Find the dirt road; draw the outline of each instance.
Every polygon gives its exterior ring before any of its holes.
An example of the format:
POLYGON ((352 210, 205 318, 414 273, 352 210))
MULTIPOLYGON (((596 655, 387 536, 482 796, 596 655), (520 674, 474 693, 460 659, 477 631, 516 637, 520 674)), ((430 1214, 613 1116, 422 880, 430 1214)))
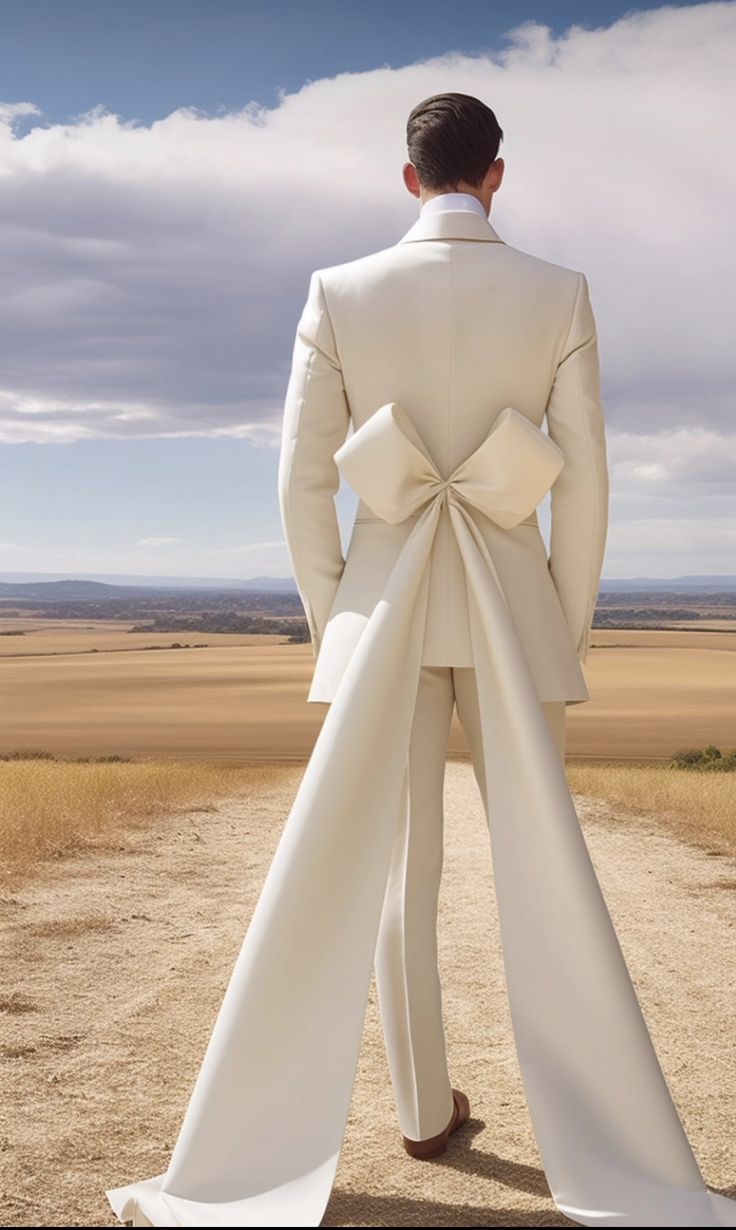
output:
MULTIPOLYGON (((33 884, 3 897, 2 1082, 2 1225, 95 1226, 115 1224, 102 1190, 164 1170, 231 968, 304 766, 291 764, 276 772, 263 789, 207 809, 158 820, 147 830, 117 835, 108 846, 47 866, 33 884)), ((487 833, 470 766, 450 760, 446 778, 447 845, 440 934, 452 1082, 469 1093, 473 1118, 441 1161, 422 1165, 405 1156, 395 1118, 373 988, 356 1086, 337 1180, 325 1226, 547 1226, 571 1224, 554 1209, 539 1161, 519 1077, 504 990, 487 833)), ((691 848, 664 831, 577 798, 584 831, 665 1072, 707 1182, 736 1195, 736 1037, 734 911, 735 863, 724 855, 691 848)))

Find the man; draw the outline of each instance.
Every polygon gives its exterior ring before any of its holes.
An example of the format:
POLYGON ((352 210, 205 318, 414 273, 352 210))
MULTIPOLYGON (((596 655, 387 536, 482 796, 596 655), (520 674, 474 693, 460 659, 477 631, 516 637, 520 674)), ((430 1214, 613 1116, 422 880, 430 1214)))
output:
POLYGON ((736 1202, 707 1188, 662 1072, 583 835, 563 766, 565 705, 588 699, 583 672, 606 532, 607 473, 594 324, 584 275, 518 252, 500 238, 486 216, 503 174, 496 117, 477 99, 451 93, 428 99, 410 114, 405 185, 423 201, 420 219, 393 248, 315 273, 298 329, 287 396, 279 488, 288 542, 318 659, 309 699, 331 702, 290 810, 227 987, 166 1173, 107 1192, 117 1216, 136 1225, 321 1226, 334 1182, 349 1112, 372 969, 376 974, 391 1074, 406 1150, 417 1159, 437 1157, 469 1114, 468 1098, 449 1083, 437 969, 436 902, 442 859, 442 790, 448 725, 454 702, 466 732, 489 823, 500 933, 516 1051, 545 1175, 558 1210, 580 1225, 736 1226, 736 1202), (333 499, 339 472, 361 497, 346 560, 342 556, 333 499), (535 512, 548 490, 552 500, 551 557, 547 559, 535 512))
MULTIPOLYGON (((359 259, 315 272, 297 330, 284 416, 279 493, 285 535, 317 662, 308 700, 330 703, 412 524, 388 525, 360 499, 346 559, 343 555, 334 498, 340 480, 334 456, 352 425, 357 429, 387 400, 401 403, 445 478, 478 445, 503 407, 512 406, 540 427, 545 416, 550 437, 562 450, 566 461, 552 489, 549 560, 535 512, 513 531, 501 531, 484 517, 477 522, 499 574, 537 692, 561 758, 564 754, 566 705, 589 699, 583 673, 606 542, 608 517, 608 471, 595 322, 585 275, 522 252, 505 242, 487 218, 505 171, 498 151, 503 134, 491 109, 474 97, 451 92, 430 97, 413 109, 408 120, 404 185, 421 203, 419 219, 396 244, 359 259)), ((479 787, 488 812, 466 588, 459 551, 446 519, 440 522, 432 555, 427 626, 409 757, 410 806, 396 839, 375 958, 375 971, 389 1064, 405 1148, 422 1159, 443 1153, 450 1133, 469 1117, 468 1099, 450 1086, 436 944, 437 903, 442 865, 443 791, 448 733, 454 705, 468 741, 479 787)))

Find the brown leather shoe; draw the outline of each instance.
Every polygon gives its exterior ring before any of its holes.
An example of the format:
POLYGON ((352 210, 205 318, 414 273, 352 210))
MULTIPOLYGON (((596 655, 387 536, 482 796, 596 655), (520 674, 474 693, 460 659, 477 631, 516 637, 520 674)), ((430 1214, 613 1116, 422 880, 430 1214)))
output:
POLYGON ((458 1090, 452 1089, 454 1105, 453 1114, 446 1128, 442 1132, 432 1137, 417 1142, 403 1135, 403 1141, 406 1152, 412 1157, 422 1160, 426 1160, 442 1155, 446 1151, 449 1137, 454 1132, 468 1120, 470 1115, 469 1101, 466 1095, 458 1090))

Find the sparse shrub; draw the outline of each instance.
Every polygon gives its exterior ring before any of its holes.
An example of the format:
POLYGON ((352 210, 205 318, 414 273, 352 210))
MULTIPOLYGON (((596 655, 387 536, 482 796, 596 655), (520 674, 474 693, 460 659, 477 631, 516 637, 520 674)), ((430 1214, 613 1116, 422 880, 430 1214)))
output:
POLYGON ((0 753, 0 760, 19 760, 23 761, 28 760, 54 760, 55 756, 52 752, 38 749, 20 749, 5 753, 0 753))
POLYGON ((736 747, 723 752, 715 745, 710 744, 701 749, 690 748, 681 750, 675 753, 670 761, 671 767, 694 770, 701 772, 719 772, 736 771, 736 747))

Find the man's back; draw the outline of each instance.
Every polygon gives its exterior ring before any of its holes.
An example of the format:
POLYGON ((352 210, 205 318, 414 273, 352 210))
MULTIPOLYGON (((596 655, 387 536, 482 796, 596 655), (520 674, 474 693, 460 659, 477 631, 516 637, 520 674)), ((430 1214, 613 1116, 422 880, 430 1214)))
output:
MULTIPOLYGON (((498 569, 541 699, 585 700, 589 697, 579 662, 584 662, 606 540, 608 489, 604 422, 600 398, 596 331, 584 275, 507 246, 485 216, 462 209, 424 212, 397 244, 356 260, 316 271, 299 324, 286 403, 280 487, 285 532, 318 659, 309 699, 329 701, 415 519, 395 527, 381 520, 360 500, 345 562, 342 558, 333 499, 339 476, 332 458, 352 423, 356 430, 385 402, 398 402, 410 418, 441 476, 446 477, 480 445, 501 410, 510 405, 541 428, 546 413, 550 435, 565 453, 565 465, 553 488, 550 565, 535 513, 514 530, 502 530, 480 514, 474 517, 498 569)), ((432 558, 424 664, 473 665, 467 598, 461 560, 446 512, 441 518, 432 558)))
POLYGON ((521 252, 503 242, 489 222, 476 213, 452 210, 423 215, 397 244, 357 260, 319 271, 350 408, 356 428, 386 400, 396 400, 407 410, 444 478, 481 442, 497 414, 509 403, 541 425, 580 283, 580 274, 521 252))

